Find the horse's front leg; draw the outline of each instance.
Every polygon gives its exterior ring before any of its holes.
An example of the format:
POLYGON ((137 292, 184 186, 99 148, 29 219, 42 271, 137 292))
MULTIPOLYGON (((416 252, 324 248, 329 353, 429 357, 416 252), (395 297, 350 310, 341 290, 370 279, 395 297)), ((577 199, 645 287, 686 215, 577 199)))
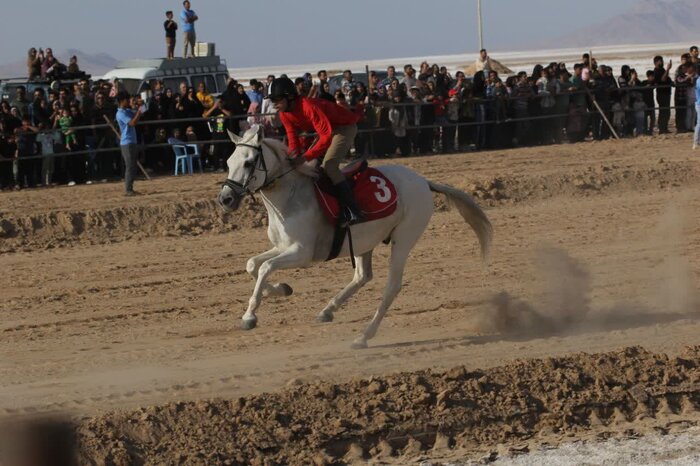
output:
MULTIPOLYGON (((246 265, 246 270, 256 281, 258 277, 258 271, 262 263, 280 254, 279 248, 274 248, 249 259, 246 265)), ((293 292, 292 288, 287 283, 274 283, 270 284, 266 284, 263 290, 263 296, 290 296, 293 292)))
POLYGON ((370 251, 361 256, 357 257, 357 267, 355 271, 354 277, 350 283, 328 303, 328 305, 321 311, 317 317, 317 322, 329 322, 333 321, 333 313, 341 306, 361 288, 372 279, 372 255, 373 251, 370 251))
POLYGON ((281 252, 277 255, 263 262, 259 267, 256 285, 252 295, 249 301, 249 305, 246 312, 243 316, 241 325, 244 330, 254 329, 257 324, 257 318, 255 313, 260 304, 264 288, 267 284, 267 279, 274 270, 302 267, 310 264, 313 258, 313 251, 303 248, 296 244, 281 252))

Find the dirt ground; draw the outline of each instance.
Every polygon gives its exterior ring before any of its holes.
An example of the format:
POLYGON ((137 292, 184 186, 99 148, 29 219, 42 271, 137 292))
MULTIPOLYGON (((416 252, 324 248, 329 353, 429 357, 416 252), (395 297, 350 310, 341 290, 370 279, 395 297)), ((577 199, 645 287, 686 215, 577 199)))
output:
MULTIPOLYGON (((501 434, 464 434, 479 424, 488 432, 517 428, 505 405, 531 403, 564 418, 561 436, 580 438, 592 422, 566 419, 566 407, 522 400, 534 381, 530 370, 564 384, 534 358, 562 357, 581 352, 604 353, 640 345, 655 355, 636 349, 605 357, 631 360, 623 385, 630 388, 646 380, 656 391, 655 408, 671 382, 648 375, 654 367, 690 350, 684 348, 700 344, 698 281, 700 262, 700 155, 690 151, 690 136, 673 136, 385 161, 405 164, 432 180, 451 184, 475 195, 495 226, 494 246, 488 267, 479 260, 476 238, 459 216, 436 197, 437 213, 408 263, 403 289, 368 350, 350 350, 350 342, 370 320, 386 282, 387 246, 375 251, 375 279, 341 310, 332 324, 315 323, 315 315, 353 275, 347 259, 276 274, 295 289, 291 298, 267 298, 259 312, 259 328, 246 333, 238 327, 254 282, 244 271, 246 259, 268 248, 262 206, 246 202, 241 212, 222 216, 214 202, 223 174, 160 179, 136 184, 143 196, 124 198, 119 183, 0 193, 0 355, 0 417, 8 419, 40 413, 66 413, 86 419, 80 430, 89 440, 87 457, 96 464, 149 464, 166 457, 182 464, 242 464, 272 458, 280 464, 355 462, 362 458, 390 462, 434 448, 433 455, 449 457, 453 451, 476 456, 505 441, 501 434), (434 426, 441 416, 429 410, 398 422, 393 416, 409 408, 397 402, 383 411, 389 420, 374 430, 353 420, 362 413, 335 413, 314 390, 352 393, 360 408, 383 393, 365 389, 373 382, 411 392, 408 405, 422 406, 413 392, 426 385, 424 404, 435 407, 444 389, 461 399, 475 372, 494 376, 512 392, 494 414, 474 400, 474 417, 453 416, 442 440, 434 426), (240 413, 230 418, 220 416, 215 432, 232 434, 221 423, 253 424, 266 416, 285 417, 284 445, 292 445, 300 407, 289 392, 321 400, 319 434, 296 450, 225 443, 221 436, 194 434, 215 428, 203 421, 209 411, 240 413), (433 437, 409 448, 403 440, 392 443, 391 432, 413 438, 420 432, 406 427, 413 422, 432 425, 433 437), (148 436, 123 427, 155 419, 169 434, 148 436), (208 455, 198 456, 179 440, 190 436, 208 455), (439 372, 464 368, 453 380, 439 372), (348 426, 330 422, 348 415, 348 426), (226 456, 231 447, 243 456, 226 456), (259 393, 286 391, 260 398, 259 393)), ((579 388, 596 379, 591 358, 580 355, 566 363, 577 367, 579 388)), ((580 406, 612 407, 608 390, 586 391, 591 396, 580 406)), ((694 356, 693 363, 683 368, 682 382, 698 383, 694 356)), ((678 408, 671 414, 695 423, 694 409, 678 408)), ((547 430, 539 418, 526 422, 527 432, 547 430)), ((695 406, 696 388, 689 388, 683 406, 695 406)))

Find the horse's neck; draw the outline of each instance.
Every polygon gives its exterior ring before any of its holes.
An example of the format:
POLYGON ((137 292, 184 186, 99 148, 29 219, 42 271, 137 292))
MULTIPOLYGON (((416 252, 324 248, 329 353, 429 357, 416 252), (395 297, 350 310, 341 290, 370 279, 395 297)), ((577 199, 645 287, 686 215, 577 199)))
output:
POLYGON ((277 180, 273 185, 266 189, 261 191, 261 194, 269 214, 280 215, 283 219, 291 216, 305 206, 310 206, 314 205, 313 181, 309 178, 294 171, 292 171, 277 180))

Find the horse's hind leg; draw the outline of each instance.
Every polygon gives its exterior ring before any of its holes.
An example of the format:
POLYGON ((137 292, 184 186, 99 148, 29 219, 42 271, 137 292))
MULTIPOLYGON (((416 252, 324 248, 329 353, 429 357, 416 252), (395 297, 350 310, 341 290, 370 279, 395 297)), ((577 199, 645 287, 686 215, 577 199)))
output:
MULTIPOLYGON (((259 255, 253 257, 249 259, 246 265, 246 271, 257 281, 259 269, 262 263, 280 254, 280 252, 276 247, 259 255)), ((270 284, 265 284, 263 291, 263 297, 272 296, 290 296, 293 292, 292 288, 287 283, 272 283, 270 284)))
POLYGON ((333 319, 333 313, 340 307, 362 287, 372 279, 372 255, 373 251, 369 251, 361 256, 357 257, 357 266, 352 281, 341 291, 334 297, 330 301, 325 308, 321 311, 317 317, 317 321, 322 322, 331 322, 333 319))
POLYGON ((352 347, 356 349, 366 348, 368 340, 374 337, 385 314, 399 292, 402 286, 402 279, 405 266, 409 253, 415 242, 400 244, 393 243, 390 261, 390 268, 388 276, 388 282, 381 302, 373 318, 367 328, 361 336, 354 340, 352 347))
POLYGON ((431 217, 433 205, 432 195, 426 191, 426 195, 413 202, 410 213, 394 230, 391 236, 392 247, 388 280, 382 300, 369 325, 363 334, 353 341, 352 347, 357 349, 367 347, 367 341, 375 336, 385 314, 402 287, 403 272, 410 253, 425 229, 431 217))

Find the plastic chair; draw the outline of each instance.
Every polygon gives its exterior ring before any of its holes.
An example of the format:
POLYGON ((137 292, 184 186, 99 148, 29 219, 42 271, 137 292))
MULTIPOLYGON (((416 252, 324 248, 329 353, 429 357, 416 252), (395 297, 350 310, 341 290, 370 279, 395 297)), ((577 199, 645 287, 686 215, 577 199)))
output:
POLYGON ((194 174, 193 161, 196 160, 198 164, 200 173, 204 172, 203 171, 200 152, 197 144, 187 144, 180 140, 173 138, 169 138, 168 143, 172 146, 175 156, 175 171, 174 173, 177 177, 178 173, 185 173, 194 174))

